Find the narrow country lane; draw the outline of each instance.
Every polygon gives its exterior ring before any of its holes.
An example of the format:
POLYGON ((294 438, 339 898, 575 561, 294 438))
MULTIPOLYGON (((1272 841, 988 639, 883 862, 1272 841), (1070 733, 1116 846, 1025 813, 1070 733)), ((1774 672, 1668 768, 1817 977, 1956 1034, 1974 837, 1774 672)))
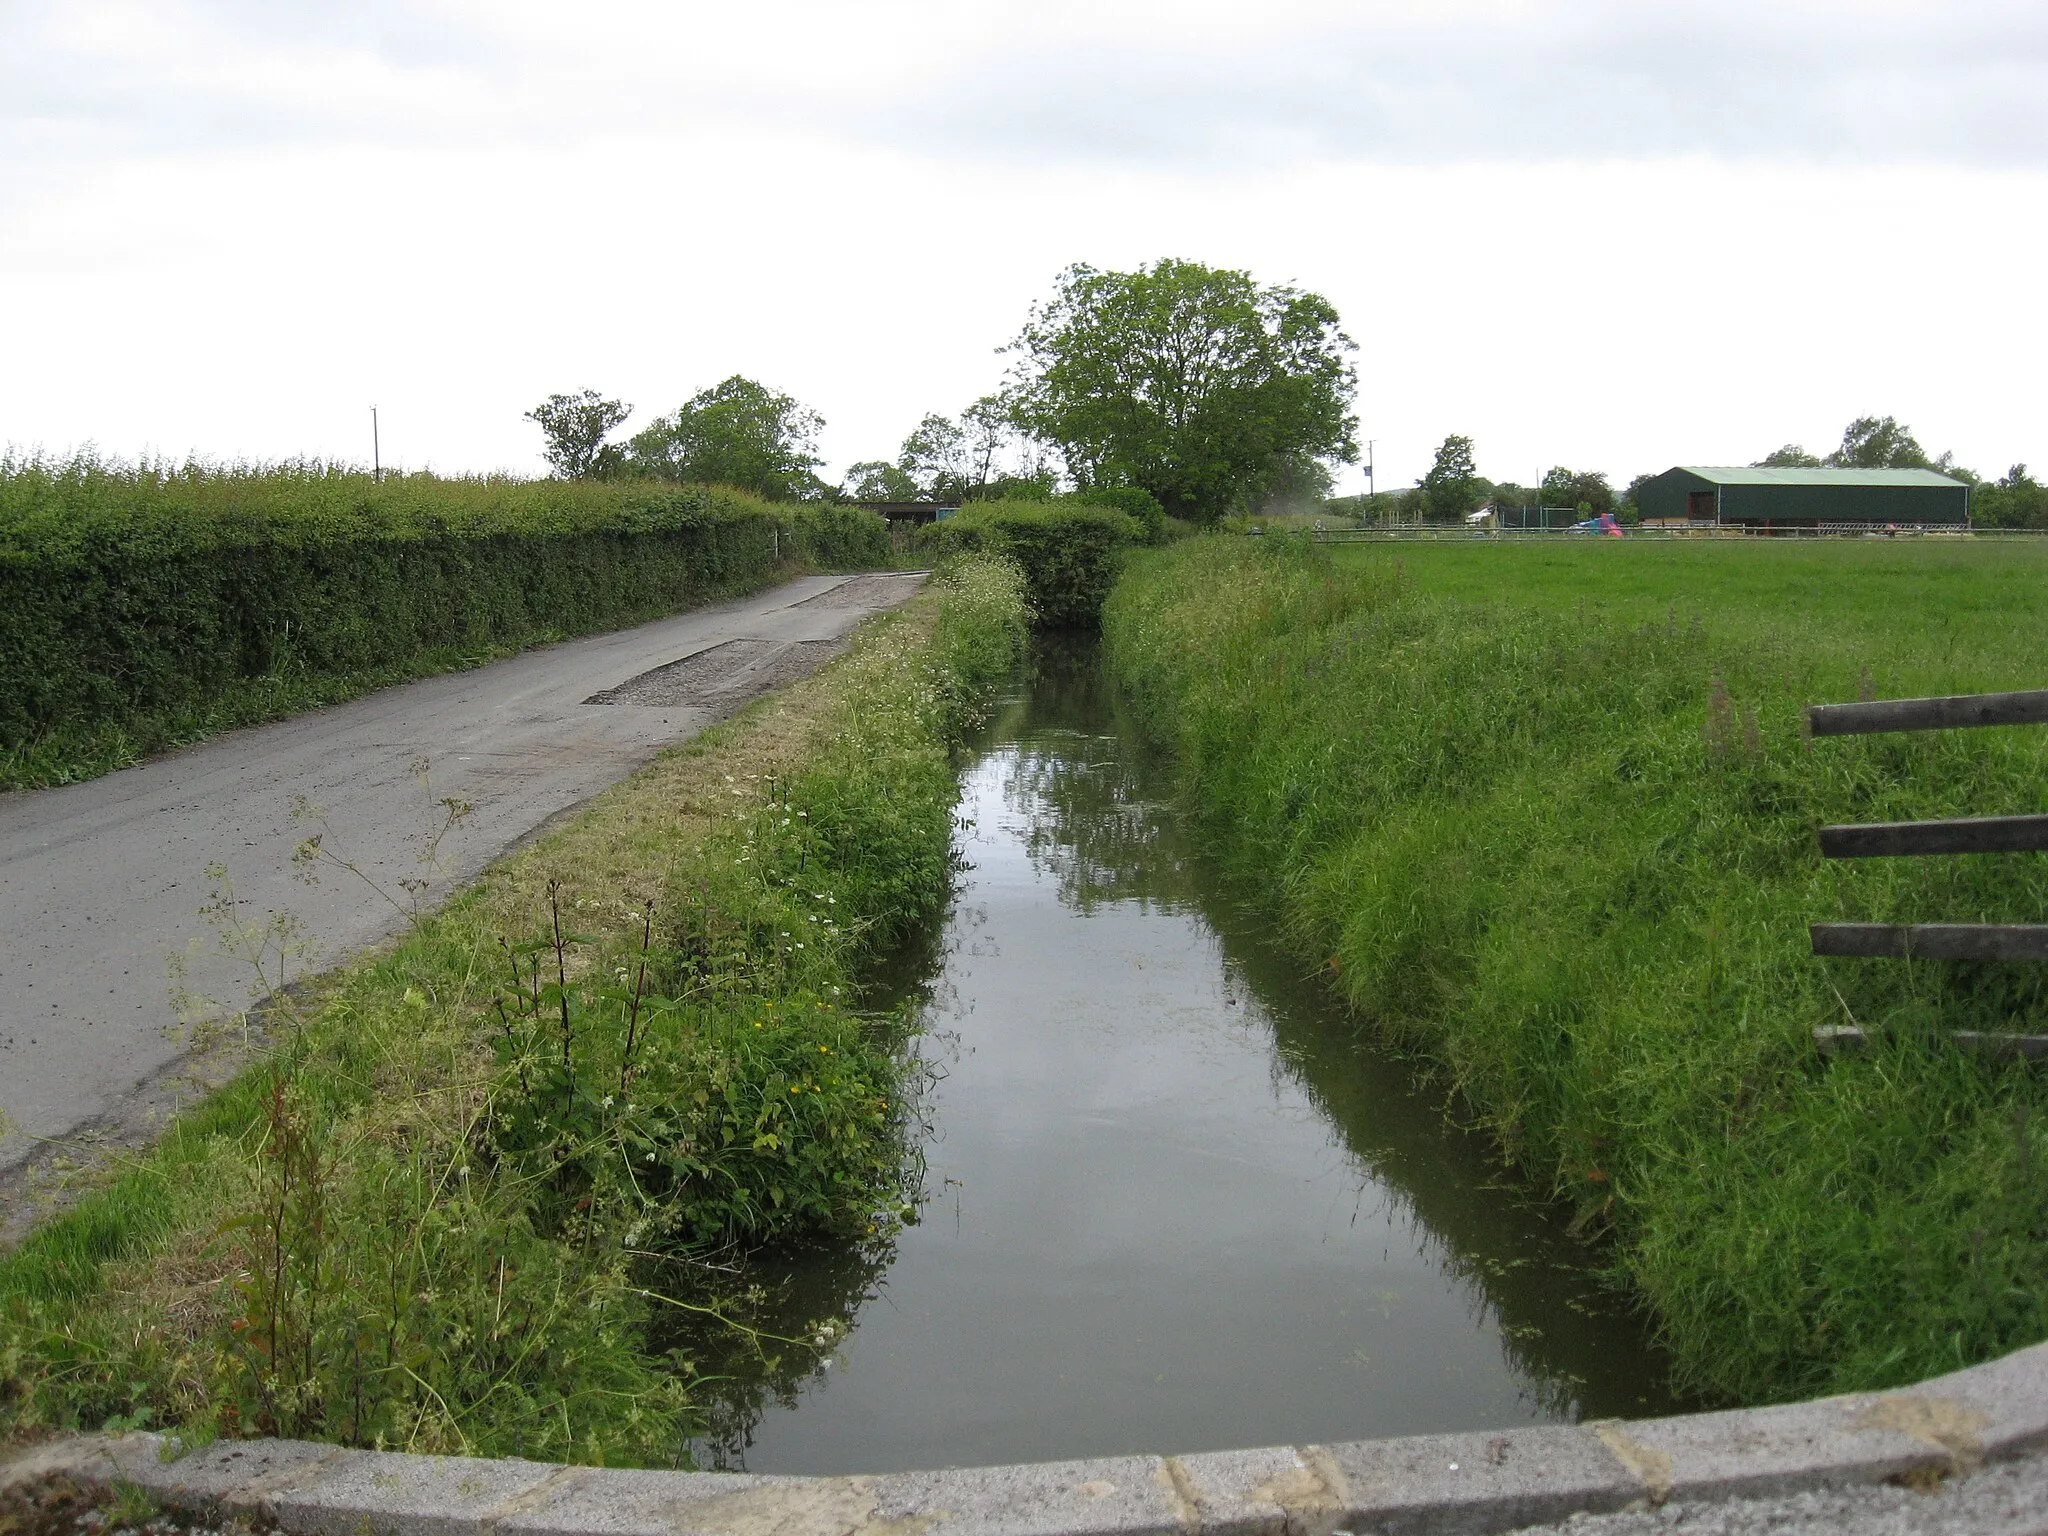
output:
POLYGON ((254 971, 220 952, 218 925, 203 912, 213 893, 208 866, 224 866, 248 923, 295 919, 311 949, 291 971, 325 968, 390 934, 404 919, 383 893, 404 899, 402 882, 434 875, 426 900, 435 902, 544 823, 766 690, 817 667, 864 616, 908 598, 918 576, 808 577, 750 597, 622 631, 556 644, 471 671, 426 679, 272 725, 238 732, 83 784, 0 797, 0 1163, 0 1187, 18 1186, 31 1160, 79 1141, 133 1142, 196 1089, 208 1066, 181 1025, 178 989, 229 1014, 250 1003, 254 971), (369 879, 328 866, 313 885, 294 878, 293 850, 314 832, 369 879), (423 846, 445 819, 444 795, 474 807, 438 844, 438 869, 421 862, 423 846))

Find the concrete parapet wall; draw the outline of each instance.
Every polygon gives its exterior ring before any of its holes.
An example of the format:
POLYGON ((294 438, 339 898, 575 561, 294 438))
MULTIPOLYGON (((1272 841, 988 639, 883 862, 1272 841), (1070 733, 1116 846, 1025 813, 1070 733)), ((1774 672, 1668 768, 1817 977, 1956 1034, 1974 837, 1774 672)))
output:
POLYGON ((73 1437, 24 1448, 0 1465, 0 1487, 58 1474, 88 1483, 137 1485, 165 1505, 208 1514, 251 1513, 299 1536, 1328 1536, 1376 1532, 1475 1536, 1561 1520, 1574 1513, 1777 1497, 1818 1489, 1943 1476, 2048 1448, 2048 1343, 1894 1393, 1847 1395, 1794 1405, 1667 1418, 1162 1457, 1150 1456, 826 1478, 601 1469, 349 1450, 301 1441, 224 1441, 181 1455, 174 1438, 151 1434, 73 1437))

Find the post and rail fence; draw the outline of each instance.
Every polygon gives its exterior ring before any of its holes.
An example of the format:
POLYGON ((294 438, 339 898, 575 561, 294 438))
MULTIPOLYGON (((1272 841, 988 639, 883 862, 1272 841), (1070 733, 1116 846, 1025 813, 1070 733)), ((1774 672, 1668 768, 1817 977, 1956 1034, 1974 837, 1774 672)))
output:
MULTIPOLYGON (((2048 962, 2048 924, 1940 923, 1900 924, 1812 923, 1809 936, 1814 956, 1956 960, 2007 963, 2048 962)), ((2011 815, 1923 821, 1830 826, 1819 829, 1820 852, 1828 859, 2048 851, 2048 815, 2011 815)), ((1807 713, 1808 728, 1815 737, 2048 723, 2048 689, 2016 692, 1810 706, 1807 713)), ((2048 1035, 1957 1030, 1950 1035, 1956 1045, 2000 1057, 2048 1058, 2048 1035)), ((1816 1028, 1813 1038, 1824 1052, 1857 1047, 1867 1043, 1862 1025, 1816 1028)))

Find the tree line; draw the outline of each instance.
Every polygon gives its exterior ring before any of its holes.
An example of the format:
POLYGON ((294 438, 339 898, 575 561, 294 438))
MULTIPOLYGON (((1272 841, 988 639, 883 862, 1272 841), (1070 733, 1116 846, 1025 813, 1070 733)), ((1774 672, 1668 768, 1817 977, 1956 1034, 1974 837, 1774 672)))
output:
MULTIPOLYGON (((1477 473, 1472 437, 1452 434, 1437 447, 1430 470, 1412 488, 1377 499, 1378 508, 1368 509, 1366 497, 1345 498, 1332 509, 1367 515, 1371 510, 1404 522, 1458 522, 1484 506, 1540 506, 1574 512, 1585 518, 1610 513, 1626 518, 1634 513, 1637 490, 1654 476, 1640 474, 1618 492, 1605 473, 1553 466, 1536 487, 1486 479, 1477 473)), ((1971 486, 1972 522, 1983 527, 2048 528, 2048 489, 2032 477, 2024 463, 2013 464, 2002 478, 1989 479, 1956 462, 1952 451, 1930 457, 1909 428, 1890 416, 1864 416, 1849 423, 1837 448, 1821 457, 1789 442, 1754 462, 1752 467, 1888 469, 1923 468, 1937 471, 1971 486)))
POLYGON ((2011 465, 2004 476, 1994 480, 1958 463, 1950 450, 1930 458, 1909 428, 1890 416, 1857 418, 1846 428, 1839 448, 1824 457, 1816 457, 1797 444, 1785 444, 1755 463, 1761 467, 1927 468, 1970 485, 1971 518, 1980 527, 2048 528, 2048 489, 2033 478, 2024 462, 2011 465))
POLYGON ((819 499, 829 492, 815 472, 822 461, 815 448, 824 418, 791 397, 757 381, 736 375, 698 394, 619 444, 609 438, 631 415, 634 407, 587 389, 577 394, 554 394, 525 414, 543 430, 547 463, 557 476, 567 479, 640 479, 728 485, 777 501, 819 499))
MULTIPOLYGON (((1480 476, 1470 436, 1448 435, 1415 487, 1383 497, 1330 498, 1334 466, 1357 462, 1354 347, 1328 299, 1287 285, 1261 285, 1247 273, 1169 257, 1126 273, 1071 265, 1001 353, 1012 361, 1000 386, 953 416, 928 412, 892 457, 861 460, 835 485, 820 477, 819 412, 760 381, 734 375, 619 441, 633 407, 593 391, 552 395, 526 415, 543 429, 549 466, 563 478, 632 478, 730 485, 772 500, 938 501, 1075 496, 1208 524, 1224 516, 1283 509, 1454 523, 1488 503, 1630 516, 1642 475, 1618 491, 1604 472, 1554 465, 1535 486, 1480 476)), ((1970 484, 1974 520, 1983 527, 2048 527, 2048 491, 2019 463, 1994 481, 1956 463, 1952 453, 1930 456, 1894 416, 1851 421, 1836 449, 1822 457, 1789 443, 1755 461, 1761 467, 1932 468, 1970 484)))
POLYGON ((1356 461, 1353 347, 1327 299, 1286 285, 1260 285, 1248 273, 1169 258, 1125 273, 1069 266, 1003 352, 1013 359, 1006 380, 953 417, 929 412, 903 441, 895 458, 860 460, 836 486, 819 477, 821 414, 768 385, 736 374, 622 440, 614 440, 634 408, 593 390, 551 396, 526 414, 543 431, 549 467, 563 478, 639 478, 733 485, 772 500, 945 501, 1074 495, 1204 523, 1282 502, 1321 505, 1331 490, 1332 465, 1356 461))

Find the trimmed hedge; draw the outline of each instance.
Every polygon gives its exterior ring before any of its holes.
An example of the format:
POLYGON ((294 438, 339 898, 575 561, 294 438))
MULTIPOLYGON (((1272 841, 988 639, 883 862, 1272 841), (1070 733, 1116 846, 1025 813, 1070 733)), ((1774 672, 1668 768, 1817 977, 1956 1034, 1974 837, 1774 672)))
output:
POLYGON ((192 710, 255 678, 390 674, 433 652, 467 648, 487 654, 538 640, 622 626, 760 583, 780 564, 879 565, 889 558, 885 523, 855 508, 773 506, 732 489, 403 475, 384 479, 319 467, 133 469, 84 462, 0 465, 0 745, 13 750, 55 731, 120 727, 130 720, 192 710))
POLYGON ((1051 503, 1000 501, 970 504, 949 520, 931 525, 925 536, 927 544, 943 553, 985 550, 1014 558, 1025 572, 1037 625, 1054 629, 1098 629, 1103 605, 1121 570, 1126 552, 1144 537, 1140 524, 1124 511, 1074 502, 1051 503))
POLYGON ((1072 499, 1081 503, 1118 509, 1130 515, 1138 524, 1146 541, 1155 545, 1165 541, 1167 518, 1163 507, 1156 497, 1141 488, 1128 486, 1092 487, 1073 493, 1072 499))

